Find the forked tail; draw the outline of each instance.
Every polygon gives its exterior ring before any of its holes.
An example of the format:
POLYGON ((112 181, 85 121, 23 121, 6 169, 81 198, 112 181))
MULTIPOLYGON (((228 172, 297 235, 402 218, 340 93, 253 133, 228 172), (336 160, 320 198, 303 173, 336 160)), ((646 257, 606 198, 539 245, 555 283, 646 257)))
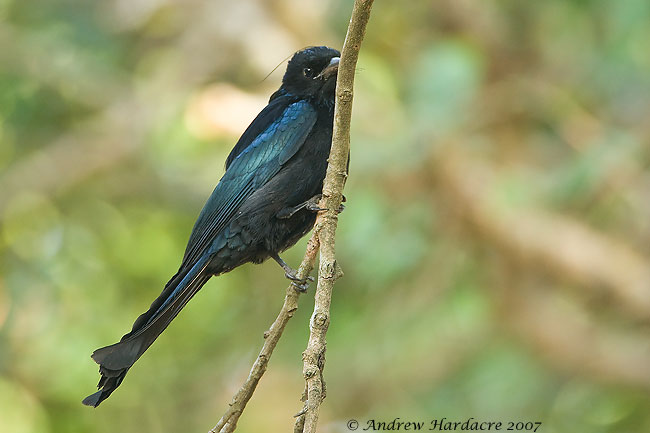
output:
POLYGON ((92 354, 92 359, 100 365, 101 378, 98 385, 98 391, 82 400, 84 405, 96 407, 112 393, 122 382, 129 369, 149 347, 193 296, 198 292, 211 276, 206 271, 210 258, 205 257, 200 260, 188 271, 180 271, 168 282, 160 296, 154 301, 148 311, 138 317, 129 333, 123 336, 119 343, 98 349, 92 354))

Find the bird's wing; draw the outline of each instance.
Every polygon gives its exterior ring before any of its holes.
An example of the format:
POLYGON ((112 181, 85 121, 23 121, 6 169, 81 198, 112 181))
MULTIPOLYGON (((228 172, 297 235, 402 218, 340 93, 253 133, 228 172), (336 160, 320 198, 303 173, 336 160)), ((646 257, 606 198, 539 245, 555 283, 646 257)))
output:
POLYGON ((236 144, 231 151, 227 158, 225 165, 226 171, 236 157, 244 150, 262 133, 269 128, 272 123, 282 116, 287 107, 296 100, 286 96, 271 98, 271 99, 266 107, 260 112, 243 133, 236 144))
POLYGON ((243 201, 272 178, 281 168, 300 148, 316 122, 317 114, 314 108, 307 101, 298 101, 287 106, 283 112, 243 150, 231 161, 226 172, 214 190, 201 212, 190 237, 181 266, 192 265, 210 245, 216 236, 227 224, 243 201))

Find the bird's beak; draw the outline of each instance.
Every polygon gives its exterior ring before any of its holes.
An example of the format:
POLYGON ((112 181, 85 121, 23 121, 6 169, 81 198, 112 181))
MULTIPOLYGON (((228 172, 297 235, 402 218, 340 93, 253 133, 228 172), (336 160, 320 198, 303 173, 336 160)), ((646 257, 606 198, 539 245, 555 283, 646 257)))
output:
POLYGON ((320 74, 318 74, 315 78, 323 79, 327 79, 337 74, 338 70, 338 67, 340 59, 339 57, 333 57, 328 65, 322 70, 320 74))

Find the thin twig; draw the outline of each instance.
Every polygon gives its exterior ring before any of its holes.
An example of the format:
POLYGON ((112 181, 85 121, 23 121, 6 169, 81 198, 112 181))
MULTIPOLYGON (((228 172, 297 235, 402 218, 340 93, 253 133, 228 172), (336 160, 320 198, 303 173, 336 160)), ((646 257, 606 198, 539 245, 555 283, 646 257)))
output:
MULTIPOLYGON (((265 341, 260 353, 253 365, 247 379, 235 395, 227 410, 214 428, 209 433, 226 433, 235 431, 238 420, 256 388, 267 367, 270 358, 284 330, 287 323, 293 316, 298 307, 298 300, 300 293, 291 283, 286 291, 284 303, 275 321, 264 335, 265 341)), ((319 246, 317 232, 315 229, 308 243, 306 252, 297 274, 299 278, 305 278, 313 270, 319 246)))
POLYGON ((342 275, 335 259, 335 235, 338 219, 338 212, 342 199, 342 192, 346 179, 350 140, 350 128, 355 70, 361 45, 374 0, 355 0, 354 6, 342 52, 337 81, 333 136, 326 177, 324 181, 323 197, 319 206, 326 209, 319 217, 318 225, 315 231, 320 239, 320 254, 318 280, 315 296, 314 311, 310 321, 310 335, 307 347, 303 355, 303 373, 306 383, 306 400, 303 409, 297 417, 294 431, 299 431, 302 426, 302 433, 315 433, 321 404, 325 396, 325 387, 322 374, 325 360, 326 341, 325 337, 330 321, 330 308, 332 291, 335 280, 342 275))

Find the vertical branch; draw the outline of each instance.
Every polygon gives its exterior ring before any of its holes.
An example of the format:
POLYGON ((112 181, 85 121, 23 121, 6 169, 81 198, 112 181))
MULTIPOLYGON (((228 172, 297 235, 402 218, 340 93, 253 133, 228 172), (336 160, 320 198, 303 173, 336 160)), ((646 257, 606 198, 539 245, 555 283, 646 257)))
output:
POLYGON ((306 399, 304 407, 298 417, 295 430, 302 428, 303 433, 315 433, 321 404, 325 396, 325 386, 322 374, 325 360, 326 334, 330 321, 330 308, 332 291, 335 280, 342 275, 335 258, 335 235, 338 219, 338 210, 342 201, 342 192, 346 180, 350 141, 350 121, 351 117, 355 71, 361 45, 374 0, 355 0, 354 6, 341 56, 337 81, 333 136, 326 177, 324 181, 323 196, 320 207, 327 209, 319 217, 315 231, 318 235, 320 242, 320 255, 318 281, 315 296, 315 307, 310 322, 310 334, 308 344, 303 356, 303 373, 306 383, 306 399))

